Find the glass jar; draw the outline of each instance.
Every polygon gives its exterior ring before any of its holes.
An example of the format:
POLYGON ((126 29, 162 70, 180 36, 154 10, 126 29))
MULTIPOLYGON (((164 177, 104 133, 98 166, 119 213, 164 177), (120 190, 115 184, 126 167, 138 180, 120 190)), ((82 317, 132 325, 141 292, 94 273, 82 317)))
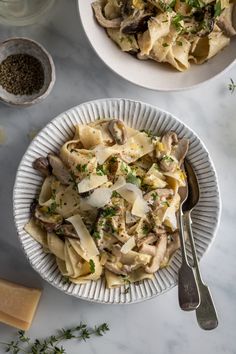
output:
POLYGON ((54 2, 54 0, 0 0, 0 23, 15 25, 19 25, 20 26, 32 24, 36 22, 43 15, 50 9, 54 2))

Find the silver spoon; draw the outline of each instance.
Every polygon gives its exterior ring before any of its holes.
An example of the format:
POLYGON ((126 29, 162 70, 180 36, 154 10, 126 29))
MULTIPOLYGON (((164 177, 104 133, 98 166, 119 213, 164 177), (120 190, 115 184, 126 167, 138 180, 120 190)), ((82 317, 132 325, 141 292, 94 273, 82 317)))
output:
POLYGON ((182 261, 181 266, 179 270, 178 277, 178 290, 179 304, 182 310, 189 311, 194 310, 198 307, 200 302, 199 293, 193 268, 189 265, 186 252, 185 241, 183 226, 183 216, 182 207, 184 203, 188 196, 188 184, 184 187, 180 187, 178 191, 180 198, 180 204, 178 216, 179 222, 179 232, 181 247, 182 257, 182 261))
POLYGON ((188 184, 189 191, 187 199, 183 205, 184 218, 188 233, 191 246, 193 259, 194 263, 194 268, 196 272, 196 277, 201 299, 199 307, 196 310, 196 315, 199 326, 203 329, 208 330, 215 329, 218 325, 218 320, 216 311, 210 291, 208 286, 202 282, 202 278, 200 273, 199 264, 196 252, 192 230, 191 225, 191 210, 195 207, 199 200, 199 187, 197 179, 194 171, 191 165, 185 159, 185 169, 187 174, 188 184))

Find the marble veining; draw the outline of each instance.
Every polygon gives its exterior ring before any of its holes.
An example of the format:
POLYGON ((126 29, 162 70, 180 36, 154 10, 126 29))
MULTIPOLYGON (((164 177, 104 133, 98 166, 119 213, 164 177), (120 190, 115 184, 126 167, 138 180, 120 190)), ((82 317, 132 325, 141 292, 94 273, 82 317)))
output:
MULTIPOLYGON (((232 94, 228 91, 227 86, 231 77, 236 81, 236 67, 217 78, 195 89, 183 92, 169 93, 156 92, 137 87, 120 78, 106 67, 96 55, 88 43, 80 23, 75 0, 57 0, 53 9, 41 22, 35 25, 21 28, 0 25, 0 40, 15 36, 25 36, 36 40, 43 44, 52 55, 56 66, 57 81, 53 90, 48 99, 38 105, 22 109, 0 105, 0 127, 6 135, 5 143, 0 145, 0 222, 1 228, 0 237, 1 241, 0 254, 0 276, 32 286, 38 286, 44 289, 42 300, 30 333, 32 337, 47 336, 57 328, 69 326, 83 321, 92 325, 107 321, 110 326, 110 331, 106 336, 83 343, 67 343, 68 354, 98 354, 102 353, 125 354, 236 354, 235 338, 236 318, 236 259, 235 216, 236 134, 235 110, 236 106, 236 93, 232 94), (12 189, 18 164, 30 141, 31 132, 41 129, 44 125, 61 112, 84 101, 105 97, 121 97, 137 99, 153 104, 171 112, 196 131, 205 143, 215 164, 218 174, 223 206, 221 223, 215 242, 201 262, 201 266, 204 278, 211 288, 219 314, 219 327, 213 332, 204 332, 198 328, 194 313, 183 313, 178 306, 176 288, 161 296, 143 303, 125 306, 120 305, 114 306, 88 303, 63 294, 46 283, 30 267, 20 247, 15 230, 12 213, 12 189)), ((16 330, 0 324, 0 338, 7 338, 12 336, 16 330)))

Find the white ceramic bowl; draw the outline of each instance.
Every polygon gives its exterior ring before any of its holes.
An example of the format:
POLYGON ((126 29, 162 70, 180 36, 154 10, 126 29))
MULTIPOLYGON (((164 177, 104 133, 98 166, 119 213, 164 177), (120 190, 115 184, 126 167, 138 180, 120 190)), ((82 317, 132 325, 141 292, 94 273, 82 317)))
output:
POLYGON ((143 87, 155 90, 166 91, 189 89, 213 78, 232 66, 236 61, 236 37, 232 38, 230 45, 207 62, 201 65, 192 65, 188 71, 181 73, 166 64, 154 62, 150 60, 146 61, 139 60, 127 53, 122 52, 114 42, 108 37, 103 28, 99 26, 93 15, 91 4, 94 0, 77 0, 78 2, 80 17, 85 32, 93 48, 106 65, 123 78, 133 83, 143 87))
MULTIPOLYGON (((176 285, 178 269, 181 263, 180 249, 174 256, 170 266, 156 273, 154 280, 147 280, 131 285, 130 292, 124 294, 124 287, 113 289, 106 289, 104 279, 96 282, 93 281, 83 285, 65 284, 57 266, 53 255, 45 253, 40 245, 22 229, 30 217, 30 204, 39 192, 42 182, 42 176, 32 168, 32 161, 41 156, 45 156, 50 152, 57 152, 65 141, 72 137, 77 123, 86 124, 100 117, 115 118, 122 118, 128 125, 140 130, 144 129, 151 130, 155 133, 160 134, 173 129, 181 137, 186 136, 190 141, 190 147, 187 157, 194 168, 198 178, 201 194, 199 203, 194 210, 192 217, 193 221, 193 231, 196 244, 197 253, 200 259, 212 242, 217 229, 220 213, 220 199, 216 174, 207 150, 201 141, 193 131, 169 113, 163 111, 158 108, 144 103, 123 99, 105 99, 81 104, 58 116, 41 131, 32 142, 23 157, 18 169, 14 189, 13 201, 15 222, 20 241, 27 257, 33 268, 47 281, 65 293, 87 300, 103 303, 131 303, 141 301, 163 293, 176 285)), ((186 250, 190 250, 188 243, 186 250)))

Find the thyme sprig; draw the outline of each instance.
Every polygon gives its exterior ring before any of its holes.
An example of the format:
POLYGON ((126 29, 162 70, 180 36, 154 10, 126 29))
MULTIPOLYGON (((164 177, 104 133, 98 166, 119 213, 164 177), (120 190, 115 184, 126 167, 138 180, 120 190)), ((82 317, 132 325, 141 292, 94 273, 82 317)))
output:
POLYGON ((233 94, 236 89, 236 84, 232 78, 230 78, 230 83, 228 84, 228 88, 231 93, 233 94))
POLYGON ((84 323, 80 323, 78 326, 66 329, 63 328, 54 335, 42 340, 36 339, 32 341, 30 338, 25 335, 25 331, 20 330, 17 334, 17 338, 13 341, 8 342, 4 342, 0 341, 0 345, 5 346, 5 352, 11 354, 19 354, 23 353, 30 354, 66 354, 65 348, 60 344, 61 342, 73 339, 81 340, 85 341, 93 336, 103 336, 109 329, 107 323, 102 323, 101 325, 90 328, 84 323))

